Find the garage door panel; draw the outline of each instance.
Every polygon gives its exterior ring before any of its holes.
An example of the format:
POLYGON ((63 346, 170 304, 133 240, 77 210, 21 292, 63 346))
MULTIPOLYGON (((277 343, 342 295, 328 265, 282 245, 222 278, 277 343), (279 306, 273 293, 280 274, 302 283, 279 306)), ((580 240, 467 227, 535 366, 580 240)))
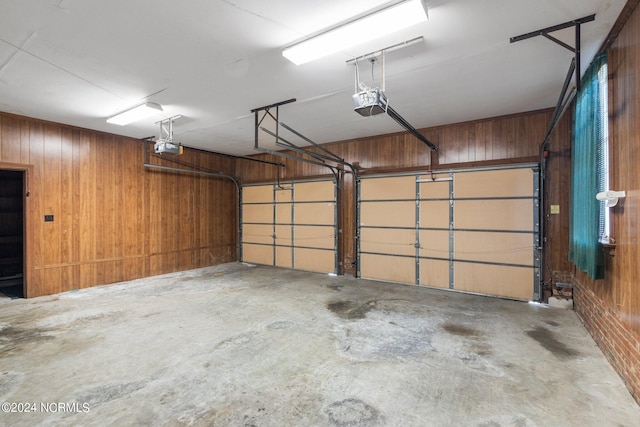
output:
POLYGON ((276 260, 275 264, 277 267, 288 268, 293 268, 292 261, 292 253, 293 249, 289 247, 276 247, 276 260))
POLYGON ((454 223, 456 229, 475 229, 498 230, 532 231, 533 225, 533 199, 509 199, 507 200, 456 200, 454 203, 454 223))
POLYGON ((454 272, 455 282, 455 288, 462 291, 492 295, 528 301, 532 299, 533 293, 533 289, 532 285, 534 278, 534 268, 501 266, 493 265, 460 262, 455 264, 454 272))
POLYGON ((402 283, 411 284, 415 284, 415 258, 410 258, 378 255, 366 254, 362 254, 360 259, 361 265, 361 276, 364 278, 402 283))
POLYGON ((291 204, 287 203, 282 204, 276 204, 276 223, 281 224, 292 224, 292 209, 291 204))
POLYGON ((450 248, 449 250, 450 242, 449 231, 433 230, 420 230, 420 256, 426 257, 441 258, 448 259, 450 254, 450 248))
POLYGON ((416 251, 415 246, 415 230, 363 228, 361 231, 360 247, 362 252, 388 253, 389 254, 414 256, 416 251))
POLYGON ((416 258, 418 263, 419 285, 527 300, 533 297, 536 275, 535 223, 536 174, 533 167, 516 167, 511 169, 469 170, 442 173, 432 176, 443 181, 425 181, 432 178, 431 174, 418 176, 418 185, 416 189, 416 176, 377 178, 362 178, 360 195, 360 272, 362 277, 405 283, 415 283, 416 258), (415 254, 414 242, 417 231, 420 250, 415 254), (418 217, 416 222, 416 204, 412 200, 418 200, 418 217))
POLYGON ((275 228, 275 233, 276 238, 275 240, 276 244, 281 245, 292 245, 291 232, 291 225, 276 225, 275 228))
POLYGON ((294 248, 295 262, 294 268, 301 270, 325 273, 335 273, 335 255, 334 251, 328 250, 311 249, 301 248, 294 248))
POLYGON ((282 183, 283 188, 277 188, 273 184, 243 187, 242 220, 242 261, 281 267, 335 273, 335 188, 334 181, 328 181, 282 183), (296 248, 294 246, 305 246, 313 249, 296 248), (305 226, 299 224, 310 224, 313 226, 305 226), (293 261, 297 256, 298 262, 293 261))
POLYGON ((509 197, 524 197, 533 195, 533 171, 529 168, 523 168, 519 169, 510 169, 486 171, 481 171, 458 173, 454 175, 455 183, 455 198, 467 198, 486 197, 490 198, 509 197))
POLYGON ((296 202, 319 201, 334 201, 334 184, 330 181, 324 181, 320 182, 295 183, 295 195, 294 195, 296 202))
POLYGON ((367 202, 361 204, 361 226, 382 226, 415 227, 415 202, 367 202))
POLYGON ((280 190, 276 189, 275 192, 276 202, 279 203, 284 203, 291 202, 292 198, 292 193, 291 189, 288 188, 284 190, 280 190))
POLYGON ((243 202, 248 203, 269 203, 273 202, 273 185, 267 185, 265 186, 251 186, 243 187, 242 194, 243 192, 243 202))
MULTIPOLYGON (((447 181, 436 181, 432 182, 426 182, 420 183, 420 199, 449 199, 450 193, 450 183, 447 181)), ((421 180, 433 179, 429 174, 428 176, 421 176, 420 179, 421 180)), ((445 177, 445 175, 434 175, 436 179, 445 177)), ((448 174, 446 176, 448 179, 448 174)))
POLYGON ((257 245, 253 244, 245 243, 243 246, 243 261, 250 263, 266 265, 273 265, 274 260, 273 257, 273 250, 272 246, 257 245))
POLYGON ((388 200, 411 199, 415 199, 415 190, 416 180, 415 176, 405 176, 401 177, 375 178, 366 179, 361 181, 360 194, 361 200, 388 200))
POLYGON ((243 228, 243 241, 246 243, 250 243, 273 244, 273 226, 271 225, 246 224, 243 228))
POLYGON ((420 201, 420 228, 443 228, 448 229, 450 220, 450 201, 424 201, 420 201))
POLYGON ((295 226, 294 229, 295 240, 296 246, 314 247, 318 248, 331 249, 335 248, 335 243, 334 228, 331 226, 295 226))
POLYGON ((273 222, 273 205, 269 204, 245 204, 243 207, 243 216, 242 220, 246 223, 258 223, 269 224, 273 222))
POLYGON ((449 283, 450 267, 448 261, 425 259, 420 259, 420 285, 441 288, 449 288, 449 283))
POLYGON ((532 265, 533 248, 533 238, 532 234, 526 233, 502 233, 480 232, 464 232, 456 231, 454 235, 454 258, 457 260, 468 260, 523 265, 532 265))
POLYGON ((294 222, 297 224, 318 224, 333 225, 334 223, 335 210, 333 202, 328 203, 305 203, 295 204, 294 211, 294 222))

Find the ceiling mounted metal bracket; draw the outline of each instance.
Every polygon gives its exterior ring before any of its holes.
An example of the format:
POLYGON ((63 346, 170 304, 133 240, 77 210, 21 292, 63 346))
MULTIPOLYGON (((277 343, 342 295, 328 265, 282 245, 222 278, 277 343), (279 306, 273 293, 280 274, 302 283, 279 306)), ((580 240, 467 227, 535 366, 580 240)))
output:
POLYGON ((166 140, 172 142, 173 140, 173 122, 178 119, 182 117, 182 115, 176 115, 155 123, 160 125, 160 133, 159 140, 166 140))
POLYGON ((399 49, 413 45, 419 43, 424 42, 424 36, 419 36, 414 38, 386 47, 382 49, 367 53, 358 57, 347 60, 346 63, 348 65, 355 65, 356 61, 366 60, 374 58, 374 59, 385 53, 391 52, 399 49))
POLYGON ((574 53, 575 63, 575 70, 576 90, 580 92, 580 87, 581 69, 580 65, 581 45, 581 24, 591 22, 595 20, 595 14, 593 14, 588 16, 531 32, 510 38, 510 43, 514 43, 531 38, 539 36, 542 36, 567 49, 574 53), (575 48, 565 43, 549 34, 550 33, 575 26, 575 48))
POLYGON ((156 122, 160 128, 160 134, 159 138, 154 145, 155 154, 161 154, 165 153, 172 154, 176 154, 180 155, 183 154, 183 146, 179 143, 173 141, 173 122, 183 116, 178 115, 156 122))
POLYGON ((296 102, 295 98, 258 108, 251 110, 255 116, 255 135, 254 150, 276 156, 304 162, 325 167, 331 170, 337 180, 339 165, 348 167, 357 178, 357 169, 351 164, 322 146, 313 141, 279 120, 279 107, 289 103, 296 102), (295 144, 282 136, 280 132, 281 128, 300 138, 320 151, 311 151, 304 147, 295 144), (260 133, 272 137, 276 148, 282 148, 309 158, 299 156, 281 151, 260 146, 260 133), (273 129, 267 129, 268 124, 274 127, 273 129))

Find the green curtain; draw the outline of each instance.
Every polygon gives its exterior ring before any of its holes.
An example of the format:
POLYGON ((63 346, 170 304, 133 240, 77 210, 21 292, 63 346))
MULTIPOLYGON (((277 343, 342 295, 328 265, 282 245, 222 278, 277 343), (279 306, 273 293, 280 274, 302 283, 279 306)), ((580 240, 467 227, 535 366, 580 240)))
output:
POLYGON ((603 131, 602 109, 607 107, 603 105, 598 78, 598 72, 601 66, 607 62, 606 53, 596 57, 587 70, 581 82, 581 91, 577 94, 574 111, 572 150, 570 223, 570 237, 569 260, 592 278, 597 279, 603 278, 602 254, 599 248, 599 227, 600 203, 595 197, 598 191, 598 153, 603 131))

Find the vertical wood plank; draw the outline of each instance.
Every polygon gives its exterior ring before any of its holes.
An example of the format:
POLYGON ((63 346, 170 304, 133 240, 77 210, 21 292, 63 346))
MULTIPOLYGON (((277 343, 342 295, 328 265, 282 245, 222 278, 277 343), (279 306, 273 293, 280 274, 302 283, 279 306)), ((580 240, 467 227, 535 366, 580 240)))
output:
POLYGON ((21 149, 20 159, 19 163, 26 164, 30 164, 30 126, 28 120, 21 120, 21 145, 20 143, 21 149))
POLYGON ((5 117, 2 121, 2 125, 0 139, 0 158, 3 162, 10 163, 20 163, 21 141, 21 130, 20 121, 16 118, 9 118, 5 117))
POLYGON ((33 239, 33 243, 31 247, 27 249, 31 257, 34 270, 32 278, 32 282, 28 286, 28 297, 32 297, 47 294, 47 289, 43 287, 43 281, 41 272, 36 269, 44 264, 43 244, 44 240, 44 229, 43 225, 44 205, 44 131, 41 123, 32 123, 30 127, 29 140, 30 157, 33 165, 33 173, 29 182, 30 190, 30 215, 33 239))
MULTIPOLYGON (((66 127, 60 129, 61 131, 60 146, 60 192, 58 196, 60 198, 59 217, 59 229, 60 253, 59 264, 68 265, 77 261, 73 259, 73 237, 75 233, 74 222, 73 173, 73 129, 66 127)), ((64 267, 61 271, 61 290, 66 291, 77 288, 74 279, 72 269, 64 267)), ((50 194, 52 198, 57 196, 50 194)))
MULTIPOLYGON (((43 256, 45 264, 61 265, 62 261, 61 252, 62 213, 62 206, 63 198, 61 197, 62 187, 61 154, 62 150, 61 133, 61 129, 51 126, 45 127, 44 154, 45 162, 43 162, 45 178, 43 182, 44 186, 43 190, 44 198, 44 214, 54 215, 54 221, 44 223, 44 239, 43 256)), ((59 282, 56 282, 56 292, 59 292, 59 282)), ((57 275, 59 281, 59 270, 57 275)))

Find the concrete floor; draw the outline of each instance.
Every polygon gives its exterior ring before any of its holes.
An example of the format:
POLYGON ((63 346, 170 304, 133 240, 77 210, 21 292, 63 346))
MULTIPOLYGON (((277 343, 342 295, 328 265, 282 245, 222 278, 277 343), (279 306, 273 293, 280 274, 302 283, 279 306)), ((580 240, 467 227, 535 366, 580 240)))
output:
POLYGON ((29 300, 0 300, 0 402, 29 404, 30 413, 0 413, 1 426, 61 425, 244 426, 640 426, 640 409, 572 311, 442 291, 234 263, 29 300))

